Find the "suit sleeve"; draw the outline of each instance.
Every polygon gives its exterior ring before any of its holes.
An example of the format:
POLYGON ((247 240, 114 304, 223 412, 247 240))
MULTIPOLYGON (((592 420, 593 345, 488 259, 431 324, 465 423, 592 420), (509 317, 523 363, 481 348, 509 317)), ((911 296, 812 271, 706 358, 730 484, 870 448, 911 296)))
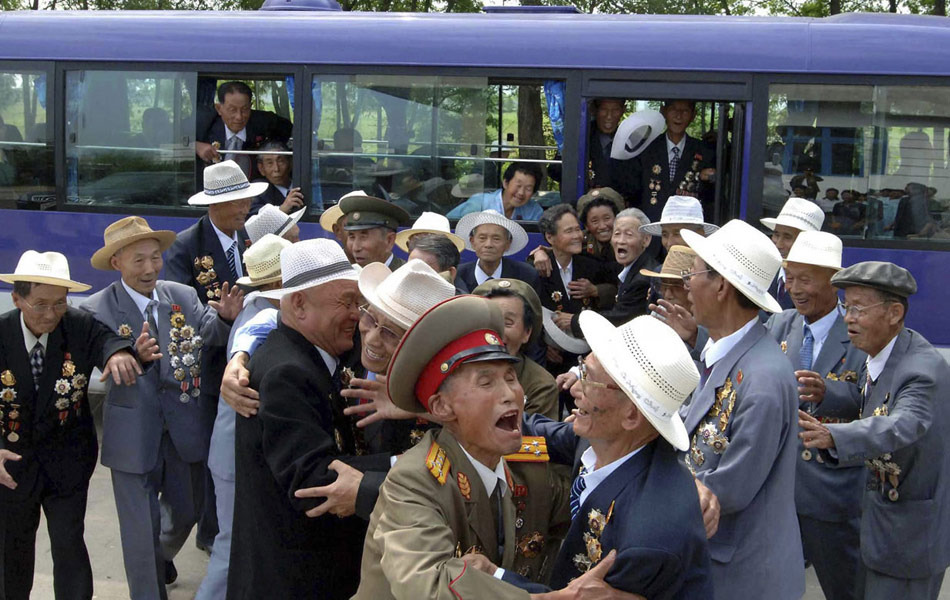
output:
POLYGON ((387 475, 387 472, 379 471, 368 471, 363 473, 363 477, 359 485, 355 506, 355 511, 356 515, 368 521, 379 497, 379 491, 381 486, 387 475))
POLYGON ((165 280, 177 282, 191 287, 192 279, 192 267, 190 255, 187 246, 180 236, 172 245, 166 253, 165 258, 165 280))
MULTIPOLYGON (((643 277, 637 277, 630 286, 609 309, 603 309, 596 311, 618 327, 638 316, 647 314, 647 295, 649 291, 649 281, 643 277)), ((579 312, 572 317, 571 325, 572 333, 577 337, 582 337, 582 332, 579 323, 579 312)))
POLYGON ((552 460, 559 464, 573 466, 576 451, 578 442, 578 438, 574 432, 572 424, 554 420, 542 415, 526 413, 523 417, 523 435, 544 437, 547 443, 548 452, 552 460))
POLYGON ((231 327, 231 325, 219 317, 216 311, 209 305, 202 305, 195 291, 191 287, 187 291, 193 314, 200 315, 200 333, 206 346, 226 347, 231 327))
POLYGON ((605 581, 613 587, 626 592, 642 595, 650 600, 668 600, 676 597, 684 582, 685 570, 681 560, 675 554, 652 548, 635 547, 624 549, 618 553, 613 569, 606 576, 605 581))
POLYGON ((815 408, 814 415, 825 417, 852 419, 857 419, 859 412, 862 396, 861 389, 855 384, 845 381, 834 381, 825 377, 824 381, 826 388, 824 398, 815 408))

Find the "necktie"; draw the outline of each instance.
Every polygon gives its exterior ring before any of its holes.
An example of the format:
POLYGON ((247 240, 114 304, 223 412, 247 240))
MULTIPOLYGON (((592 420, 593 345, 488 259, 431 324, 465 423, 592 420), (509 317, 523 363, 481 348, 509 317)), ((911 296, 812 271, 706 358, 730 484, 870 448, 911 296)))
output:
POLYGON ((574 481, 571 488, 570 499, 570 507, 572 520, 576 517, 580 510, 581 503, 580 500, 581 493, 586 489, 586 481, 584 477, 588 471, 583 466, 574 481))
POLYGON ((154 300, 148 302, 148 304, 145 310, 145 318, 149 326, 149 335, 157 340, 158 340, 159 336, 157 323, 155 319, 155 312, 158 306, 158 302, 154 300))
POLYGON ((706 366, 704 359, 702 362, 703 366, 703 370, 702 370, 700 383, 697 389, 701 389, 704 385, 710 374, 713 366, 706 366))
MULTIPOLYGON (((250 161, 247 155, 241 154, 225 153, 225 160, 233 160, 239 165, 246 176, 250 177, 250 161)), ((237 135, 233 135, 226 141, 226 150, 243 150, 243 142, 237 135)))
POLYGON ((802 370, 811 370, 813 360, 814 338, 809 326, 806 324, 804 327, 804 337, 802 346, 800 350, 799 361, 799 368, 802 370))
POLYGON ((237 269, 237 242, 233 241, 231 246, 226 253, 232 277, 232 281, 237 279, 239 276, 237 269))
POLYGON ((34 382, 34 388, 38 393, 40 378, 43 372, 44 362, 44 349, 41 343, 37 342, 32 350, 30 360, 32 374, 34 382))
POLYGON ((872 391, 874 383, 870 376, 869 371, 866 374, 866 379, 864 388, 863 393, 862 408, 861 412, 863 415, 864 408, 867 404, 870 398, 872 391))
POLYGON ((780 303, 783 302, 786 295, 786 290, 784 278, 779 277, 777 285, 777 296, 776 300, 780 303))
POLYGON ((496 538, 498 546, 498 560, 502 559, 504 552, 505 535, 503 522, 502 489, 502 484, 500 480, 496 482, 495 488, 491 496, 492 504, 492 511, 496 521, 496 538))
POLYGON ((675 176, 678 166, 680 150, 679 148, 674 146, 672 149, 672 157, 670 161, 669 168, 669 179, 671 183, 675 180, 675 176))

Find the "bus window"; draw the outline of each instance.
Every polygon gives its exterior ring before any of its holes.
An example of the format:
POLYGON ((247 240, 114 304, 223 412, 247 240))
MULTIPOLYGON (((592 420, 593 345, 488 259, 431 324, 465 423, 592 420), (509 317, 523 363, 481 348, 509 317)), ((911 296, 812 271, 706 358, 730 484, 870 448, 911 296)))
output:
POLYGON ((55 207, 51 138, 47 124, 46 102, 46 73, 37 73, 0 71, 0 208, 22 208, 39 209, 55 207))
POLYGON ((771 85, 763 203, 766 217, 777 213, 788 196, 794 195, 814 200, 826 212, 824 229, 845 237, 876 239, 915 239, 950 240, 950 174, 947 151, 950 128, 950 101, 945 87, 796 84, 771 85))
POLYGON ((67 71, 66 82, 66 129, 67 203, 115 206, 147 205, 153 207, 176 207, 185 205, 195 186, 195 158, 194 149, 195 107, 194 96, 196 73, 168 72, 88 71, 67 71))
POLYGON ((545 176, 545 167, 560 163, 544 98, 543 82, 505 81, 482 77, 402 76, 392 75, 315 76, 312 87, 314 122, 312 153, 313 192, 325 208, 337 202, 341 196, 356 189, 394 201, 414 216, 429 210, 456 218, 499 189, 505 171, 513 162, 523 162, 538 172, 534 200, 543 207, 560 202, 557 183, 545 176))

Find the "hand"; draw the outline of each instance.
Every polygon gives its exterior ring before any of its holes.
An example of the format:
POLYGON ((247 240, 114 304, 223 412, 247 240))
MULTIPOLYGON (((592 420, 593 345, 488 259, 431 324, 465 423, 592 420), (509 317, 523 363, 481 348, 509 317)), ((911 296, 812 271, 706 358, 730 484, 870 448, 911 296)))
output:
POLYGON ((646 600, 641 596, 615 589, 605 582, 604 579, 612 567, 616 559, 616 550, 611 550, 605 558, 590 570, 569 583, 567 587, 559 592, 555 593, 557 597, 568 598, 575 600, 646 600))
POLYGON ((236 285, 231 288, 226 281, 221 288, 221 299, 217 301, 212 300, 207 303, 217 312, 218 316, 226 321, 233 322, 243 308, 243 302, 244 292, 236 285))
POLYGON ((356 425, 361 428, 381 420, 404 420, 420 418, 421 414, 406 411, 395 406, 388 394, 386 385, 387 381, 386 376, 377 375, 377 379, 373 381, 365 379, 354 378, 350 382, 350 388, 341 390, 341 396, 348 399, 364 399, 370 401, 365 403, 346 407, 343 411, 345 415, 360 415, 371 411, 375 411, 359 420, 356 425))
POLYGON ((552 318, 553 322, 561 329, 569 333, 571 332, 571 323, 573 315, 574 314, 558 311, 554 313, 552 318))
POLYGON ((826 389, 824 378, 817 372, 806 370, 796 370, 795 374, 799 384, 798 390, 799 394, 799 398, 801 402, 811 402, 816 404, 821 403, 824 397, 826 389))
POLYGON ((571 414, 566 417, 563 421, 565 423, 573 423, 576 419, 578 412, 578 408, 577 410, 576 408, 571 410, 571 414))
POLYGON ((325 486, 301 489, 295 491, 295 498, 314 498, 325 497, 326 501, 305 513, 309 517, 314 518, 329 513, 341 518, 355 514, 356 499, 363 473, 338 460, 334 460, 329 464, 329 469, 337 472, 337 478, 332 484, 325 486))
POLYGON ((557 364, 563 364, 563 358, 561 352, 553 346, 549 345, 548 344, 546 352, 546 359, 548 363, 557 364))
POLYGON ((650 304, 648 309, 656 313, 679 335, 682 340, 692 347, 695 346, 698 330, 698 326, 691 312, 679 305, 674 304, 664 299, 659 299, 656 304, 650 304))
POLYGON ((803 440, 803 444, 806 448, 829 449, 835 447, 835 443, 828 428, 811 415, 799 409, 799 426, 802 430, 799 434, 799 438, 803 440))
POLYGON ((569 371, 556 376, 556 383, 559 390, 569 391, 579 378, 569 371))
POLYGON ((206 163, 215 163, 220 161, 221 157, 216 146, 210 143, 195 141, 195 150, 197 155, 206 163))
POLYGON ((304 207, 304 197, 299 187, 290 189, 282 204, 279 207, 281 211, 287 214, 304 207))
POLYGON ((150 336, 148 323, 147 321, 143 323, 142 331, 135 344, 136 353, 141 364, 145 364, 162 358, 158 342, 156 339, 150 336))
POLYGON ((0 449, 0 484, 10 489, 16 489, 17 484, 7 471, 5 467, 5 461, 13 461, 15 462, 21 460, 21 456, 5 449, 0 449))
POLYGON ((476 552, 466 554, 461 557, 463 561, 477 570, 481 571, 493 577, 498 567, 491 562, 486 555, 476 552))
POLYGON ((710 182, 714 181, 716 172, 715 168, 707 168, 701 170, 699 176, 700 180, 706 182, 710 182))
POLYGON ((720 516, 720 504, 716 495, 697 478, 695 481, 699 497, 707 539, 711 538, 717 533, 720 516))
POLYGON ((539 246, 531 252, 535 268, 541 277, 550 277, 552 270, 551 261, 546 251, 544 246, 539 246))
POLYGON ((599 295, 597 287, 586 278, 569 281, 568 284, 568 292, 571 298, 577 298, 581 299, 590 298, 595 298, 599 295))
POLYGON ((244 417, 250 417, 256 415, 259 407, 259 395, 257 391, 249 387, 249 371, 245 368, 250 356, 244 352, 238 352, 227 364, 223 374, 220 393, 225 402, 240 415, 244 417))
POLYGON ((102 376, 99 381, 104 382, 111 376, 116 385, 124 384, 129 386, 135 384, 138 375, 141 375, 143 371, 137 359, 129 351, 123 350, 115 353, 109 358, 104 367, 102 376))

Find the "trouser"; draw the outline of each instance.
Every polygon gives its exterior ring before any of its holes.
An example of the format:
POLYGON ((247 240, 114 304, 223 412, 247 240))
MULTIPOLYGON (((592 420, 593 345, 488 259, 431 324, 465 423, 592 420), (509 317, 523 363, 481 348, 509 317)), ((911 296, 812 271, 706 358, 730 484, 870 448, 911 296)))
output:
POLYGON ((37 492, 23 502, 0 505, 0 600, 29 600, 34 574, 36 533, 39 525, 41 507, 46 517, 53 564, 54 592, 56 600, 77 599, 89 600, 92 596, 93 590, 92 571, 84 539, 84 523, 87 503, 88 481, 81 488, 66 494, 58 494, 50 491, 42 473, 37 492))
POLYGON ((867 568, 864 600, 937 600, 944 576, 944 570, 930 577, 915 579, 905 579, 895 578, 867 568))
MULTIPOLYGON (((212 473, 205 463, 200 495, 201 501, 198 519, 198 528, 196 534, 196 542, 208 548, 212 547, 218 532, 218 520, 216 512, 216 506, 215 487, 212 473)), ((206 410, 204 418, 208 428, 208 436, 210 439, 216 415, 218 403, 218 397, 205 394, 201 399, 206 410)))
POLYGON ((799 521, 803 546, 804 558, 812 563, 826 600, 858 600, 863 597, 863 588, 865 579, 864 566, 860 554, 860 517, 841 522, 833 522, 818 520, 799 514, 799 521))
POLYGON ((201 499, 196 493, 201 486, 204 469, 204 462, 190 463, 183 461, 176 450, 169 434, 165 432, 161 440, 158 463, 149 473, 138 474, 112 470, 113 487, 118 517, 126 574, 131 600, 166 600, 165 579, 165 561, 172 560, 187 539, 196 522, 201 499))
POLYGON ((214 476, 214 481, 218 522, 218 533, 214 540, 213 548, 206 575, 199 588, 195 600, 223 600, 226 596, 231 543, 231 535, 233 522, 235 481, 214 476))

